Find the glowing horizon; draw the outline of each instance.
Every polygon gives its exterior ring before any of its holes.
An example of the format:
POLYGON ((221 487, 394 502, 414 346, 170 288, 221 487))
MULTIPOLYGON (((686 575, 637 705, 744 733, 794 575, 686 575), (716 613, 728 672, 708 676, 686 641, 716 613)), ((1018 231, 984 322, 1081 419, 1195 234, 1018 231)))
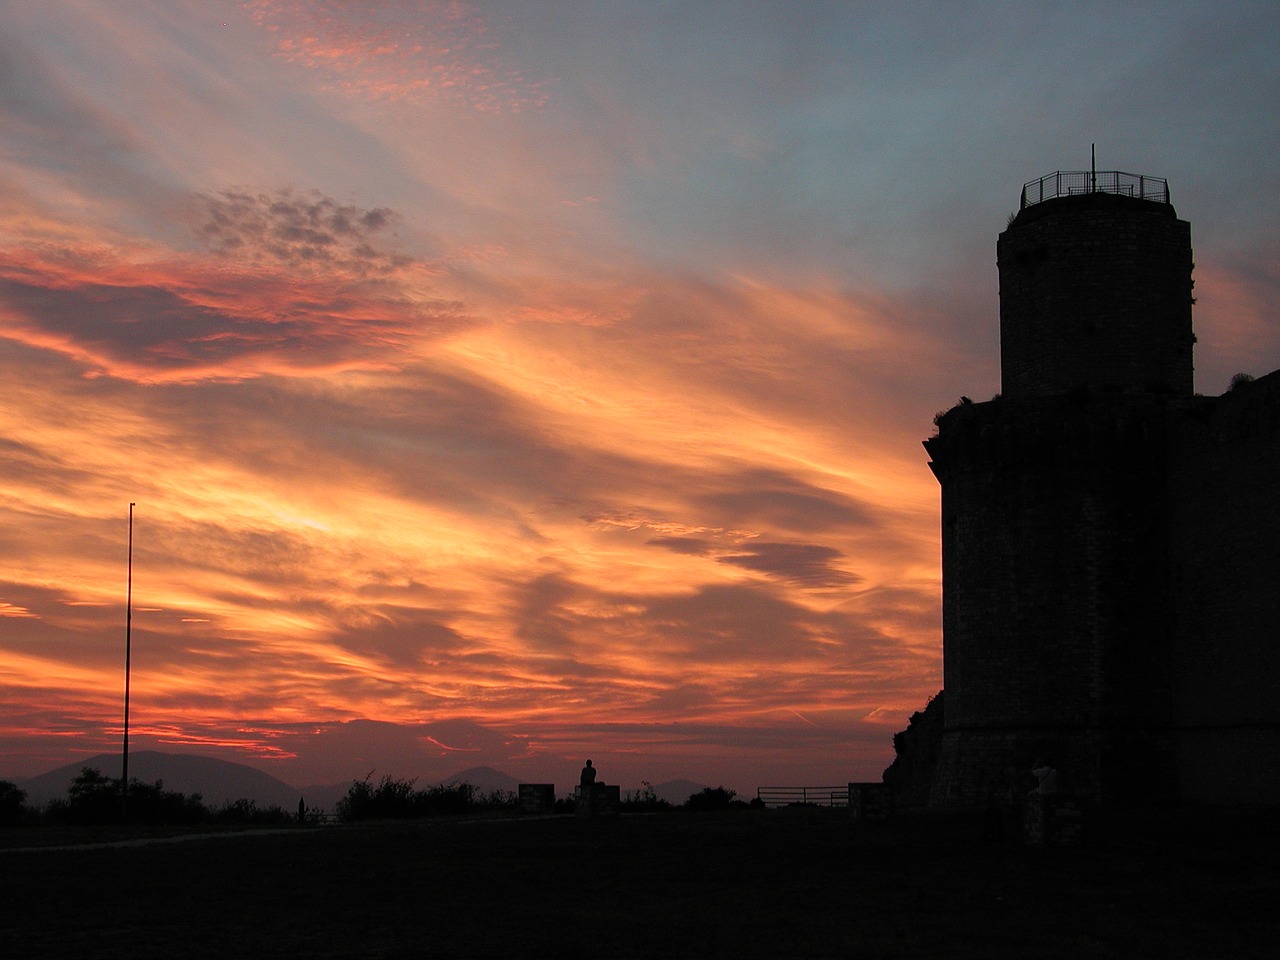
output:
POLYGON ((1196 248, 1198 389, 1217 394, 1240 368, 1262 375, 1280 364, 1277 202, 1269 192, 1220 190, 1221 170, 1252 183, 1270 178, 1278 124, 1264 94, 1278 27, 1263 7, 1192 7, 1157 24, 1107 7, 1039 31, 984 3, 939 33, 941 14, 824 2, 683 8, 390 0, 353 7, 330 0, 62 2, 7 5, 0 65, 0 516, 0 778, 30 775, 117 746, 122 718, 126 505, 135 502, 132 749, 187 749, 254 764, 295 785, 382 773, 434 777, 482 763, 540 780, 568 780, 589 754, 611 783, 686 777, 748 790, 762 783, 873 780, 892 757, 891 735, 942 686, 937 488, 920 447, 936 410, 999 391, 995 239, 1021 184, 1097 140, 1120 165, 1168 177, 1196 248), (1042 103, 1068 82, 1078 94, 1055 126, 1042 124, 1042 103))

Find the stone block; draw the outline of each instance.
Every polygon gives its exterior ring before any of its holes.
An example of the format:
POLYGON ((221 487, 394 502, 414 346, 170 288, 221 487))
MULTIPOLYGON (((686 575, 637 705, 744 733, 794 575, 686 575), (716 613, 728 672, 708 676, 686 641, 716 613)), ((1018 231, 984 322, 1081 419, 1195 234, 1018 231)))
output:
POLYGON ((554 808, 555 798, 554 784, 532 784, 520 783, 518 787, 518 795, 521 811, 528 814, 539 814, 552 812, 554 808))

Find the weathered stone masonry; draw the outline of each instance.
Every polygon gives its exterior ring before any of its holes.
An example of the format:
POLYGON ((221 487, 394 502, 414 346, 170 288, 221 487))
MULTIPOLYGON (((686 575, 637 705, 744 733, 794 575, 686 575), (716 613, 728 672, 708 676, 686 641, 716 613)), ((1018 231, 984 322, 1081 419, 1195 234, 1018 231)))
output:
POLYGON ((925 444, 942 489, 943 607, 945 718, 930 790, 931 801, 976 803, 1021 792, 1032 762, 1046 758, 1061 770, 1065 790, 1100 800, 1159 793, 1197 799, 1259 799, 1280 797, 1280 510, 1274 490, 1280 459, 1280 373, 1244 385, 1217 399, 1192 395, 1191 230, 1168 203, 1107 193, 1056 196, 1022 210, 999 240, 1003 395, 986 403, 963 403, 939 418, 937 435, 925 444))

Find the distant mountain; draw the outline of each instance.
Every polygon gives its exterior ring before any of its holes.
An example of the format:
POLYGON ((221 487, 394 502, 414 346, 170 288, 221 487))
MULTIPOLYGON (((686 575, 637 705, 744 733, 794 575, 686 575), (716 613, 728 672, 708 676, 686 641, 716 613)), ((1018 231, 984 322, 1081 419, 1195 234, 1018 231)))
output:
MULTIPOLYGON (((186 754, 172 754, 153 751, 130 752, 129 777, 147 783, 162 781, 165 789, 187 794, 199 793, 207 806, 216 807, 240 799, 251 799, 261 806, 277 805, 287 810, 295 809, 300 794, 297 789, 252 767, 209 757, 186 754)), ((27 794, 28 803, 40 805, 54 799, 64 799, 71 783, 84 767, 96 769, 107 777, 119 778, 123 759, 119 754, 100 754, 17 783, 27 794)))
POLYGON ((680 805, 685 803, 691 795, 698 793, 705 789, 705 785, 683 779, 678 779, 652 785, 653 792, 657 797, 674 805, 680 805))

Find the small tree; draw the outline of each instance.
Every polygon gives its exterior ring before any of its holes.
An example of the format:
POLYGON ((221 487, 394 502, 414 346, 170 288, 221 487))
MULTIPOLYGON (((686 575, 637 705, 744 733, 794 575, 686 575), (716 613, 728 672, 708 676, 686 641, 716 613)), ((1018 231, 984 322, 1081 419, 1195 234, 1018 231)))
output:
POLYGON ((0 781, 0 826, 11 826, 20 823, 26 812, 26 793, 10 781, 0 781))
POLYGON ((119 819, 121 811, 120 781, 110 778, 93 768, 83 767, 68 788, 67 801, 50 803, 50 812, 55 818, 84 823, 104 823, 119 819))
MULTIPOLYGON (((122 808, 122 781, 106 776, 96 769, 85 767, 71 783, 66 801, 53 801, 47 808, 51 819, 80 823, 106 823, 120 820, 122 808)), ((203 819, 207 813, 199 794, 185 795, 179 792, 164 790, 162 780, 152 784, 130 779, 126 813, 129 820, 154 823, 195 823, 203 819)))

